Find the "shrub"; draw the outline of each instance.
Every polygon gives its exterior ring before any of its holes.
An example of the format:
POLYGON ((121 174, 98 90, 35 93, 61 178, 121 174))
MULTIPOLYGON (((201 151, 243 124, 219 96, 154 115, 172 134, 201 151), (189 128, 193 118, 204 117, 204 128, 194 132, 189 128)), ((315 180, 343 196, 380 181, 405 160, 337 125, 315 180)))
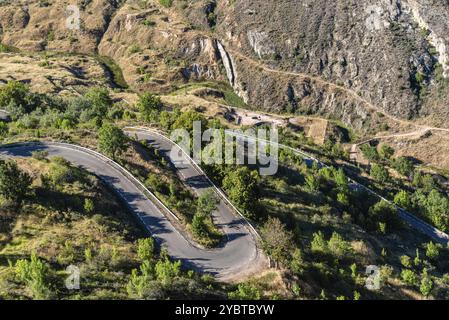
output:
POLYGON ((242 283, 238 285, 237 290, 228 293, 228 295, 229 299, 234 300, 259 300, 261 299, 261 295, 258 289, 254 286, 250 284, 244 283, 242 283))
POLYGON ((401 272, 401 278, 403 282, 410 286, 416 286, 418 282, 418 277, 415 272, 409 269, 406 269, 401 272))
POLYGON ((173 0, 159 0, 159 3, 163 6, 167 8, 171 7, 173 3, 173 0))
POLYGON ((94 212, 95 206, 93 200, 89 199, 85 199, 84 202, 84 211, 89 214, 93 213, 93 210, 94 212))
POLYGON ((376 180, 382 183, 386 183, 390 180, 390 176, 388 171, 384 166, 376 164, 373 164, 371 167, 370 175, 376 180))
POLYGON ((398 157, 400 158, 395 159, 393 163, 393 166, 397 172, 406 177, 411 177, 412 173, 413 173, 414 167, 413 163, 408 159, 404 157, 398 157))
POLYGON ((16 162, 10 161, 0 161, 0 194, 6 199, 12 201, 15 205, 20 206, 23 200, 28 193, 32 182, 31 176, 27 173, 23 171, 17 166, 16 162))
POLYGON ((30 261, 23 259, 17 261, 15 267, 15 273, 18 280, 26 284, 32 293, 34 298, 40 299, 44 299, 49 297, 50 291, 48 284, 47 277, 49 271, 49 267, 39 259, 35 253, 32 253, 30 261))
POLYGON ((426 255, 429 259, 434 260, 435 260, 439 257, 440 253, 441 245, 433 243, 434 242, 430 242, 426 244, 426 255))

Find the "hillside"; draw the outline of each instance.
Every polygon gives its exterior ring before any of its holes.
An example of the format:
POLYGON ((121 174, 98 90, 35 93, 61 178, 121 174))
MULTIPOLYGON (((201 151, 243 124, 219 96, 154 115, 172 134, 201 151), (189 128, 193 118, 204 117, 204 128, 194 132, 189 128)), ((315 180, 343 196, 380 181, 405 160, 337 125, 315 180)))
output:
MULTIPOLYGON (((294 299, 303 300, 449 299, 449 244, 449 131, 447 102, 449 98, 449 43, 448 32, 449 5, 446 0, 351 0, 347 1, 309 0, 71 0, 0 0, 0 299, 294 299), (219 129, 221 138, 227 130, 279 128, 278 172, 269 176, 260 175, 261 163, 241 164, 197 162, 179 163, 170 158, 178 140, 169 137, 179 130, 193 134, 193 120, 201 123, 203 130, 219 129), (64 290, 65 267, 79 265, 85 277, 82 291, 64 290), (30 145, 46 146, 54 143, 66 151, 72 162, 40 152, 29 152, 30 145), (70 154, 81 147, 96 159, 70 154), (379 288, 371 289, 369 281, 375 281, 379 288), (368 270, 375 265, 376 279, 368 270), (15 159, 4 162, 5 155, 15 159)), ((201 154, 210 154, 217 137, 199 144, 201 154)))
POLYGON ((191 79, 226 79, 217 60, 222 59, 232 85, 245 102, 259 109, 276 112, 296 112, 331 116, 360 129, 377 119, 373 108, 401 119, 429 118, 432 123, 445 124, 439 120, 447 115, 443 104, 447 95, 445 88, 449 74, 447 44, 444 22, 449 14, 449 9, 444 1, 354 1, 336 4, 331 1, 300 2, 292 0, 278 1, 274 4, 263 1, 207 1, 203 2, 173 1, 171 7, 165 8, 154 1, 85 1, 80 8, 82 20, 81 30, 69 30, 61 16, 67 15, 64 1, 27 1, 27 7, 16 1, 3 4, 0 10, 2 43, 26 50, 96 53, 114 58, 124 71, 125 77, 134 88, 167 91, 180 82, 191 79))

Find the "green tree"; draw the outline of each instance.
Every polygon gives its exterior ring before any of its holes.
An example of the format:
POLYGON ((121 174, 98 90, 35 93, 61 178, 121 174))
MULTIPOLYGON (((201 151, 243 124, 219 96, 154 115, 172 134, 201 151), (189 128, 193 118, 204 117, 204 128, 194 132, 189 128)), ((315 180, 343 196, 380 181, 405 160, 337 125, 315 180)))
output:
POLYGON ((0 138, 5 138, 3 137, 7 136, 9 129, 8 124, 4 122, 0 122, 0 138))
POLYGON ((42 182, 44 186, 53 190, 62 190, 64 184, 74 183, 76 180, 83 181, 83 175, 78 169, 73 167, 67 160, 61 157, 53 157, 51 161, 50 169, 48 174, 42 176, 42 182))
POLYGON ((89 214, 93 212, 95 208, 95 206, 93 200, 91 199, 86 198, 84 201, 84 211, 89 214))
POLYGON ((206 217, 210 217, 213 211, 215 211, 219 202, 219 201, 213 189, 209 189, 198 198, 197 203, 196 213, 201 216, 206 217))
POLYGON ((394 155, 395 151, 393 148, 388 145, 384 144, 380 147, 379 153, 380 157, 385 160, 389 160, 394 155))
POLYGON ((163 105, 159 97, 156 96, 150 93, 144 93, 144 94, 140 96, 138 102, 137 101, 137 106, 141 114, 143 120, 147 122, 152 122, 156 121, 161 110, 163 105))
POLYGON ((115 160, 117 156, 126 151, 128 147, 128 139, 121 129, 109 123, 105 123, 99 130, 99 148, 106 154, 111 157, 115 160))
POLYGON ((400 257, 401 264, 405 267, 407 268, 411 268, 412 267, 411 258, 409 256, 405 255, 404 255, 400 257))
POLYGON ((41 101, 40 96, 36 94, 30 92, 29 87, 24 84, 20 82, 14 81, 9 81, 7 84, 0 87, 0 109, 5 109, 10 112, 13 119, 16 119, 24 114, 29 113, 36 109, 40 105, 41 101))
POLYGON ((411 199, 409 195, 406 191, 402 190, 395 195, 394 199, 394 203, 398 206, 405 209, 409 210, 412 208, 412 204, 411 199))
POLYGON ((357 265, 358 264, 354 263, 350 266, 351 272, 351 277, 354 279, 356 279, 358 275, 357 272, 357 265))
POLYGON ((322 289, 320 293, 320 295, 319 299, 321 300, 325 300, 329 299, 327 297, 324 289, 322 289))
POLYGON ((392 228, 396 228, 400 225, 397 209, 392 205, 385 201, 381 200, 369 209, 368 215, 369 217, 369 224, 372 229, 379 227, 379 223, 383 223, 392 228))
POLYGON ((89 110, 85 111, 89 113, 89 119, 95 119, 97 127, 101 127, 103 123, 103 119, 105 118, 108 113, 108 109, 112 106, 112 100, 109 94, 109 92, 106 88, 96 87, 92 87, 85 93, 84 97, 90 105, 89 110))
POLYGON ((93 87, 88 90, 84 96, 92 105, 94 109, 96 109, 99 113, 106 114, 108 109, 112 104, 112 100, 109 94, 109 91, 105 88, 97 87, 93 87))
POLYGON ((347 160, 349 159, 349 155, 347 151, 344 149, 340 143, 333 143, 331 148, 330 152, 333 157, 338 159, 347 160))
POLYGON ((193 234, 197 237, 201 239, 207 238, 208 236, 208 228, 206 222, 206 217, 199 214, 195 214, 192 220, 191 227, 193 234))
POLYGON ((263 226, 260 231, 262 239, 263 247, 265 251, 275 262, 277 264, 282 263, 280 264, 286 265, 290 260, 290 252, 293 246, 293 237, 292 233, 288 231, 279 219, 270 217, 267 221, 263 226))
POLYGON ((127 292, 131 298, 144 299, 148 298, 153 299, 159 299, 163 296, 162 289, 162 284, 156 281, 153 281, 155 277, 155 273, 153 265, 147 260, 141 264, 140 269, 132 269, 130 279, 127 285, 127 292))
POLYGON ((31 176, 27 173, 23 171, 17 166, 16 162, 10 161, 0 161, 0 193, 3 197, 11 202, 18 207, 21 205, 25 197, 29 192, 32 181, 31 176))
POLYGON ((294 274, 300 275, 303 272, 304 268, 304 262, 301 250, 298 248, 296 248, 293 253, 291 258, 290 267, 290 268, 294 274))
POLYGON ((401 278, 403 282, 410 286, 416 286, 418 282, 418 277, 415 272, 409 269, 403 269, 401 273, 401 278))
POLYGON ((91 261, 92 263, 92 250, 90 248, 86 248, 84 251, 84 255, 86 262, 90 263, 91 261))
POLYGON ((430 295, 433 288, 433 282, 427 271, 427 269, 424 269, 422 274, 421 279, 420 290, 421 294, 427 297, 430 295))
POLYGON ((163 6, 167 8, 171 7, 173 3, 173 0, 159 0, 159 3, 163 6))
POLYGON ((150 279, 145 279, 141 274, 140 276, 137 269, 133 269, 131 272, 130 278, 127 285, 127 291, 130 297, 133 298, 143 299, 145 296, 145 292, 146 286, 150 279))
POLYGON ((415 187, 422 188, 422 190, 426 193, 430 193, 432 190, 437 189, 437 184, 431 174, 423 174, 419 171, 413 175, 413 184, 415 187))
POLYGON ((429 259, 434 260, 438 259, 438 258, 440 254, 441 245, 437 244, 434 243, 434 242, 430 242, 425 245, 426 249, 426 255, 429 259))
POLYGON ((371 167, 370 174, 374 179, 384 184, 385 183, 386 183, 390 180, 390 176, 388 170, 384 166, 376 164, 373 164, 371 167))
POLYGON ((376 147, 372 146, 368 144, 363 144, 365 145, 362 145, 360 149, 361 149, 363 156, 370 162, 374 162, 379 160, 379 154, 376 147))
POLYGON ((49 267, 43 262, 39 259, 35 253, 31 253, 31 260, 22 259, 17 261, 15 267, 15 273, 18 280, 25 283, 30 290, 34 298, 39 299, 45 299, 49 297, 50 293, 50 289, 48 283, 47 277, 49 272, 49 267))
POLYGON ((418 247, 416 250, 416 254, 414 260, 414 265, 417 266, 421 265, 422 262, 420 258, 420 253, 418 247))
POLYGON ((340 191, 337 195, 337 201, 343 205, 345 206, 349 206, 350 205, 350 201, 348 195, 346 193, 342 193, 340 191))
POLYGON ((379 233, 383 235, 387 234, 387 223, 383 222, 379 222, 378 225, 378 229, 379 233))
POLYGON ((315 193, 319 191, 320 185, 320 181, 318 177, 312 174, 311 175, 307 175, 305 178, 305 186, 306 190, 312 193, 315 193))
POLYGON ((212 216, 212 212, 216 210, 219 201, 213 189, 209 189, 199 197, 197 201, 196 207, 196 211, 191 224, 191 229, 194 235, 201 239, 209 239, 210 235, 209 225, 213 225, 212 216))
POLYGON ((243 212, 248 217, 252 218, 255 216, 253 212, 257 206, 260 194, 259 189, 259 174, 255 171, 251 171, 247 167, 241 166, 236 170, 228 171, 223 181, 223 188, 227 193, 231 201, 235 203, 243 212))
POLYGON ((300 286, 296 283, 295 282, 292 286, 292 291, 295 297, 298 298, 300 297, 302 290, 300 286))
POLYGON ((238 285, 237 290, 228 293, 228 296, 230 300, 259 300, 261 299, 261 295, 259 290, 254 286, 250 284, 246 283, 242 283, 238 285))
POLYGON ((206 130, 208 126, 208 122, 206 118, 201 114, 193 110, 188 110, 190 111, 184 112, 179 116, 177 118, 173 124, 172 127, 173 130, 178 129, 184 129, 190 132, 191 134, 193 131, 193 126, 196 121, 201 123, 201 126, 202 130, 206 130))
POLYGON ((414 168, 414 164, 408 159, 404 157, 399 157, 393 161, 393 166, 398 173, 406 177, 410 178, 413 172, 414 168))
POLYGON ((313 234, 313 238, 311 244, 311 248, 312 252, 326 253, 328 250, 327 243, 324 237, 324 234, 320 231, 318 232, 313 234))
POLYGON ((162 111, 159 116, 159 122, 160 124, 165 130, 170 131, 171 128, 174 122, 174 118, 175 119, 170 113, 166 111, 162 111))
POLYGON ((144 262, 145 261, 153 261, 154 256, 155 244, 153 238, 149 237, 150 238, 139 239, 137 243, 137 255, 140 261, 144 262))
POLYGON ((337 186, 338 191, 341 193, 348 194, 349 192, 349 184, 348 179, 342 168, 338 169, 340 170, 335 171, 334 176, 334 180, 337 186))
POLYGON ((166 286, 171 284, 176 278, 180 276, 181 270, 181 263, 180 261, 172 262, 168 259, 164 259, 158 261, 155 266, 156 277, 162 284, 166 285, 166 286))
POLYGON ((342 236, 336 232, 334 232, 331 237, 327 245, 328 249, 332 254, 341 259, 342 258, 350 252, 351 250, 350 246, 348 242, 344 240, 342 236))
POLYGON ((449 214, 448 216, 449 208, 449 199, 445 196, 436 190, 432 190, 427 196, 422 196, 420 203, 424 208, 425 214, 432 222, 435 226, 443 231, 449 230, 449 214))

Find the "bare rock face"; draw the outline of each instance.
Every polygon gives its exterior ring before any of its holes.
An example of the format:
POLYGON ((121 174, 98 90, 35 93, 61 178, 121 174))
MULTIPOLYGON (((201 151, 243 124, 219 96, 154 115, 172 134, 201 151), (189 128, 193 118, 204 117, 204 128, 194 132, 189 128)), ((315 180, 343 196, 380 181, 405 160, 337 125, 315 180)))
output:
POLYGON ((0 53, 0 84, 4 84, 12 80, 28 84, 34 92, 45 93, 51 93, 61 95, 72 95, 77 92, 82 91, 91 86, 110 86, 109 79, 107 72, 102 65, 92 57, 88 57, 77 55, 65 55, 55 54, 44 57, 38 55, 7 53, 0 53))
POLYGON ((55 0, 51 1, 30 0, 8 1, 4 6, 0 6, 0 38, 2 43, 22 49, 35 51, 48 50, 87 53, 94 53, 99 42, 109 23, 110 19, 116 8, 115 1, 97 0, 75 2, 55 0))
POLYGON ((0 43, 26 50, 74 52, 105 55, 113 58, 122 69, 126 80, 132 88, 157 92, 168 92, 189 81, 228 81, 237 93, 252 107, 273 112, 283 112, 320 115, 339 119, 358 130, 375 126, 383 121, 381 114, 387 114, 389 118, 425 120, 445 127, 449 109, 444 104, 449 98, 449 3, 445 0, 354 0, 342 1, 320 0, 208 0, 200 1, 173 0, 171 7, 163 7, 158 0, 3 0, 0 4, 0 43))
POLYGON ((216 44, 212 38, 191 29, 182 16, 178 16, 176 8, 165 8, 154 1, 149 1, 144 5, 136 8, 137 1, 127 1, 115 15, 98 48, 100 54, 114 58, 123 69, 127 82, 137 89, 159 92, 169 91, 178 84, 191 80, 217 80, 222 78, 219 68, 216 44))
MULTIPOLYGON (((143 1, 139 0, 84 0, 80 1, 48 0, 24 0, 20 1, 7 1, 0 5, 0 42, 24 50, 70 52, 105 55, 113 58, 123 70, 125 78, 133 88, 140 90, 151 90, 157 92, 167 91, 179 84, 193 80, 212 80, 224 79, 220 72, 215 39, 191 29, 183 14, 178 14, 180 7, 165 8, 156 0, 143 1)), ((197 15, 193 14, 192 18, 198 17, 198 22, 208 29, 211 25, 208 16, 214 6, 208 5, 199 5, 197 15)))
POLYGON ((400 118, 407 119, 429 115, 429 98, 449 74, 447 50, 449 43, 448 31, 449 5, 446 1, 415 0, 337 1, 324 0, 232 1, 223 0, 218 3, 217 12, 218 17, 216 29, 229 56, 236 61, 234 77, 239 81, 233 85, 245 88, 241 95, 248 98, 250 104, 265 110, 280 112, 292 109, 307 113, 327 115, 338 118, 360 129, 371 116, 374 109, 400 118), (240 59, 241 55, 251 59, 240 59))

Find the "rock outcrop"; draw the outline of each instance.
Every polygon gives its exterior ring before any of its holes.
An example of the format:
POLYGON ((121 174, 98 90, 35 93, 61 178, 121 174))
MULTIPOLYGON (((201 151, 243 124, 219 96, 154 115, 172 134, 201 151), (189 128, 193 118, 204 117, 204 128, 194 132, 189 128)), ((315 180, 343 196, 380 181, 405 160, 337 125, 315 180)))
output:
POLYGON ((360 129, 372 116, 373 109, 403 119, 412 119, 438 112, 444 113, 443 100, 438 108, 432 92, 441 90, 441 84, 447 81, 449 66, 447 62, 449 5, 447 1, 413 0, 340 1, 318 0, 280 0, 273 2, 256 0, 252 1, 220 1, 217 8, 217 33, 226 48, 251 59, 240 59, 235 56, 238 84, 246 89, 244 93, 251 105, 261 109, 278 112, 296 110, 302 113, 320 114, 338 118, 360 129), (262 65, 278 72, 265 72, 262 65), (310 80, 307 76, 319 78, 323 81, 310 80), (429 105, 435 105, 430 113, 429 105))
POLYGON ((339 119, 357 129, 366 129, 382 123, 382 113, 401 119, 424 119, 440 125, 447 125, 445 119, 449 114, 445 102, 449 97, 449 38, 448 34, 449 4, 444 0, 354 0, 342 1, 320 0, 219 0, 197 1, 174 0, 171 7, 165 7, 155 0, 84 0, 80 1, 46 0, 3 1, 0 5, 0 39, 2 43, 26 50, 45 50, 106 55, 113 58, 123 70, 124 77, 133 89, 167 93, 190 81, 227 81, 249 106, 271 112, 283 112, 320 115, 339 119), (80 22, 77 29, 77 14, 80 22))

